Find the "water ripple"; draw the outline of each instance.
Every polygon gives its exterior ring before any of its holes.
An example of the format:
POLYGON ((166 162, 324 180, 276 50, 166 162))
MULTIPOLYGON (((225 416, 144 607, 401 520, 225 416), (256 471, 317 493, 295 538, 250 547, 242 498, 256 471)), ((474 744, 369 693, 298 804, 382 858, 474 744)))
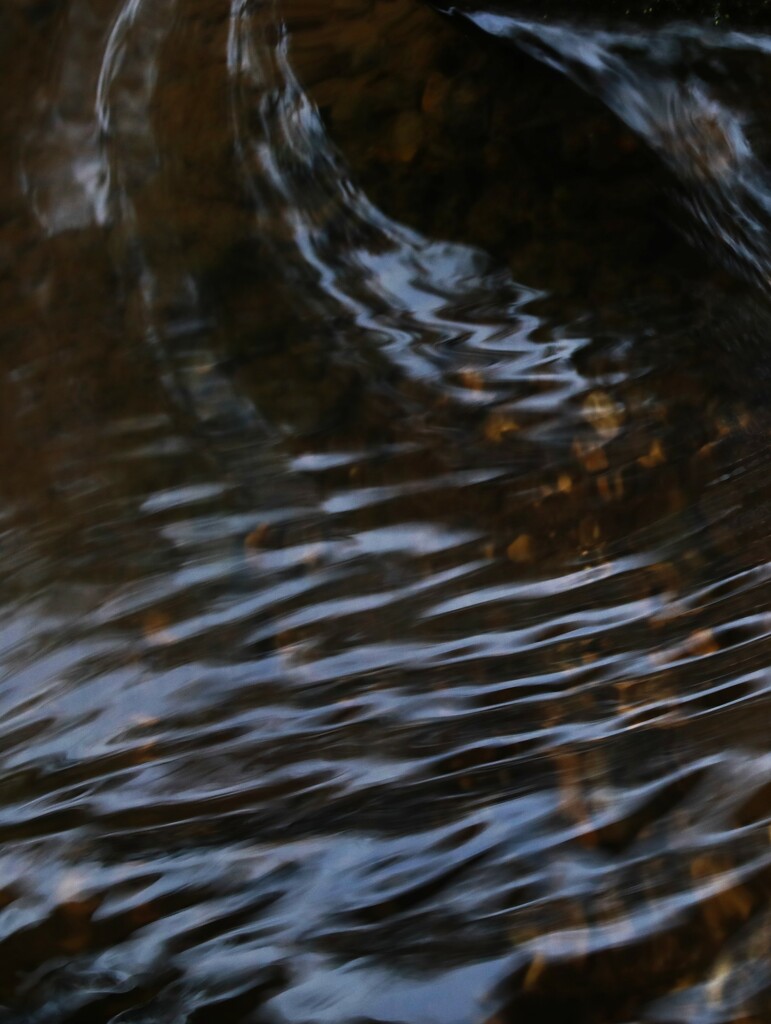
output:
POLYGON ((0 133, 20 159, 0 162, 0 252, 15 254, 0 282, 10 321, 0 349, 2 508, 3 589, 0 598, 0 1004, 19 1024, 316 1021, 728 1021, 768 1019, 769 855, 769 580, 766 381, 768 207, 761 118, 768 38, 682 25, 654 34, 534 21, 475 9, 462 16, 504 45, 486 50, 420 5, 343 0, 328 8, 306 2, 73 0, 3 17, 23 18, 31 52, 20 51, 19 121, 0 113, 0 133), (684 199, 693 253, 662 212, 662 190, 684 199), (515 46, 561 72, 562 79, 515 56, 515 46))

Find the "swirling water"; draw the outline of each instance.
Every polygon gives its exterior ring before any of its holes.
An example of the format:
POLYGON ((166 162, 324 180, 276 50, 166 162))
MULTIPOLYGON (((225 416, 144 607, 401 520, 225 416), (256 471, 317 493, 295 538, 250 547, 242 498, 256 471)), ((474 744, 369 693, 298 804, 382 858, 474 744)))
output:
POLYGON ((633 32, 624 26, 542 23, 475 8, 448 20, 409 0, 50 0, 17 0, 0 11, 0 137, 2 532, 0 819, 0 1019, 23 1023, 316 1022, 771 1021, 771 807, 769 731, 769 291, 768 36, 687 24, 633 32))

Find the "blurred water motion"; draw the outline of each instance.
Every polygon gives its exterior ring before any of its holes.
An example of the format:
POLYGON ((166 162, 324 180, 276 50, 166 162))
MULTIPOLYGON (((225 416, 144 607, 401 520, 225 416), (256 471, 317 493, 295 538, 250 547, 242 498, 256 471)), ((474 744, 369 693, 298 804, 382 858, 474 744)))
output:
POLYGON ((771 884, 769 352, 768 37, 686 25, 631 35, 624 27, 541 24, 469 8, 470 34, 413 0, 282 0, 14 0, 0 9, 0 324, 2 580, 0 615, 0 1020, 26 1024, 395 1022, 771 1022, 771 884))

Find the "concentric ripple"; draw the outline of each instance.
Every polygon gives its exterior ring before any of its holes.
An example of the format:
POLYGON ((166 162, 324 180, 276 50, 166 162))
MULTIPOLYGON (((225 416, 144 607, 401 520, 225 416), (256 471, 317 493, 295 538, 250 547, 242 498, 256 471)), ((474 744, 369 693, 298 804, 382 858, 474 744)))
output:
POLYGON ((769 662, 771 655, 767 371, 769 323, 765 100, 769 39, 683 26, 648 37, 600 27, 538 25, 475 9, 471 35, 409 1, 64 0, 55 4, 19 3, 0 13, 7 107, 0 116, 2 531, 0 630, 0 1016, 20 1024, 292 1022, 718 1022, 771 1020, 769 662))

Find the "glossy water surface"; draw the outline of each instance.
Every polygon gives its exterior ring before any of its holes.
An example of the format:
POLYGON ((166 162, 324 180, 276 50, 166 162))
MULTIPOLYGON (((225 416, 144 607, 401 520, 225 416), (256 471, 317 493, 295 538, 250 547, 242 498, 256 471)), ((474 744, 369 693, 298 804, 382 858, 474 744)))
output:
POLYGON ((415 0, 8 0, 0 10, 0 466, 3 557, 0 572, 0 1020, 17 1024, 339 1024, 365 1020, 414 1024, 771 1021, 771 457, 771 163, 771 38, 690 25, 634 33, 622 26, 532 23, 476 7, 449 21, 415 0))

